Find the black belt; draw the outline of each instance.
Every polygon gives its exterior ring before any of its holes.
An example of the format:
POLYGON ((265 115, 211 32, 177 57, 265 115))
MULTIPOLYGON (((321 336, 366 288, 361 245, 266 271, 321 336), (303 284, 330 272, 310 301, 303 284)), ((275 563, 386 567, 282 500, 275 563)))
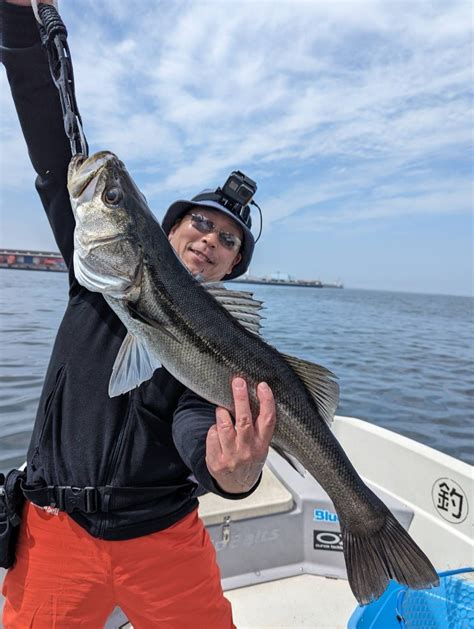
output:
POLYGON ((22 483, 22 490, 25 498, 39 506, 50 506, 69 513, 76 511, 87 513, 104 512, 121 509, 160 498, 166 495, 185 488, 189 490, 190 497, 193 493, 193 483, 188 482, 152 487, 121 487, 105 486, 101 487, 51 486, 34 487, 22 483))

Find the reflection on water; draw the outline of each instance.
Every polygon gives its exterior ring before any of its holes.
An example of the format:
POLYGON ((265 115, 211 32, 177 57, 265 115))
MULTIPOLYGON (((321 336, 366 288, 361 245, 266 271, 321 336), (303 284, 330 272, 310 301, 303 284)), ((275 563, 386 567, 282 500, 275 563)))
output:
MULTIPOLYGON (((337 414, 357 417, 394 430, 470 463, 474 463, 473 429, 474 353, 472 329, 474 300, 468 297, 439 296, 342 289, 233 285, 237 288, 251 291, 266 304, 263 337, 280 350, 324 365, 337 374, 341 390, 341 400, 337 414)), ((0 270, 0 463, 0 469, 8 468, 24 459, 46 368, 57 328, 65 308, 67 296, 67 274, 26 271, 0 270)))

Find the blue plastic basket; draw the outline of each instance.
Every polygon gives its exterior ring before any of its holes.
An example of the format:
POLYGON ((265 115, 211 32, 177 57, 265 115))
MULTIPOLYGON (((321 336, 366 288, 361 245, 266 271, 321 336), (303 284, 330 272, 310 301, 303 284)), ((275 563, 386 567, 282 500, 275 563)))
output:
POLYGON ((349 620, 348 629, 474 629, 474 581, 473 577, 474 567, 439 573, 440 583, 438 587, 425 590, 411 590, 392 581, 382 597, 370 605, 357 607, 349 620))

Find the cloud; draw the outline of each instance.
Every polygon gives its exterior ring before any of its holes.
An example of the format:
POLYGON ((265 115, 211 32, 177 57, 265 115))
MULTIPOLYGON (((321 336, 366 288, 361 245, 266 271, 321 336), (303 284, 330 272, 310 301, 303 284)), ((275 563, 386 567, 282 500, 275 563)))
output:
MULTIPOLYGON (((69 29, 79 102, 88 138, 94 148, 110 148, 125 160, 152 203, 160 204, 174 195, 181 196, 223 181, 231 169, 239 166, 269 185, 262 193, 273 220, 280 220, 308 207, 345 200, 336 222, 361 216, 357 203, 359 190, 375 190, 392 178, 398 185, 410 186, 401 174, 417 165, 426 183, 411 211, 424 212, 437 207, 428 185, 440 168, 431 164, 441 153, 447 162, 467 159, 471 121, 467 114, 472 80, 470 10, 467 2, 411 2, 214 2, 75 2, 63 0, 61 9, 69 29), (291 203, 272 203, 281 190, 290 190, 291 203), (326 173, 328 181, 318 181, 318 193, 314 192, 314 172, 326 173), (345 183, 333 174, 341 167, 352 173, 345 183)), ((2 176, 2 188, 13 191, 26 183, 24 147, 17 142, 18 130, 10 105, 2 130, 3 153, 8 152, 2 176)), ((465 211, 467 190, 462 185, 458 194, 450 197, 450 208, 465 211)), ((396 204, 387 202, 372 211, 381 220, 396 204)), ((400 200, 411 193, 400 189, 400 200)), ((308 230, 318 222, 309 220, 308 230)))

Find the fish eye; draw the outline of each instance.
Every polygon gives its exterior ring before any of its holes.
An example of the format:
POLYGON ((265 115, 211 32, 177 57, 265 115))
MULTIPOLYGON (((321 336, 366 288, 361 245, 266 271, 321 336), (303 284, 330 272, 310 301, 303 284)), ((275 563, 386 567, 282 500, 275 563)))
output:
POLYGON ((105 191, 104 196, 104 201, 109 205, 116 205, 122 200, 123 196, 122 189, 115 187, 111 187, 105 191))

